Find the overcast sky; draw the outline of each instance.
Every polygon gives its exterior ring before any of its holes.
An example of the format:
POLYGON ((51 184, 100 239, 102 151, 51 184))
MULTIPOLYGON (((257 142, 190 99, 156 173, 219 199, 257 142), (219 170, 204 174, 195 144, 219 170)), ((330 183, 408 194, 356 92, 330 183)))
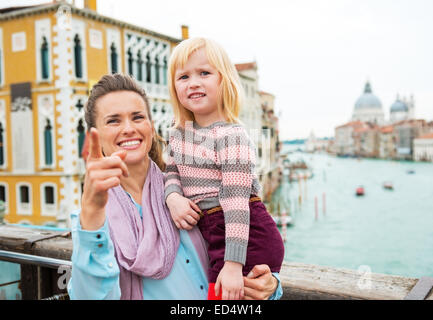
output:
MULTIPOLYGON (((260 89, 276 95, 276 109, 280 113, 280 135, 283 140, 307 137, 312 130, 318 137, 333 136, 335 127, 350 120, 356 99, 362 94, 366 80, 370 80, 373 92, 381 100, 386 118, 389 118, 389 109, 397 94, 401 96, 414 94, 416 106, 415 116, 433 121, 433 0, 220 0, 216 1, 196 0, 160 0, 154 1, 132 0, 98 0, 99 13, 175 37, 181 38, 181 24, 189 25, 190 37, 202 36, 212 38, 223 45, 234 63, 257 61, 260 89)), ((0 0, 1 7, 14 5, 43 3, 48 1, 10 1, 0 0)), ((76 5, 82 6, 83 1, 77 0, 76 5)))

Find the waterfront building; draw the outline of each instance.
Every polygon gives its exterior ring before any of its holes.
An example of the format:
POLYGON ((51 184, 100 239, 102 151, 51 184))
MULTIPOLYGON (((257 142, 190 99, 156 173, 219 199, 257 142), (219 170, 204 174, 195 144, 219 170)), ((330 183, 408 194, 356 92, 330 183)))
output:
MULTIPOLYGON (((239 119, 246 128, 257 149, 257 161, 256 172, 260 182, 263 187, 266 184, 265 177, 270 169, 270 157, 271 157, 269 145, 270 139, 265 131, 262 130, 262 110, 259 92, 259 79, 257 66, 256 62, 249 62, 247 63, 235 64, 240 80, 244 92, 243 103, 240 110, 239 119)), ((261 196, 264 196, 262 187, 262 192, 261 196)))
POLYGON ((259 78, 257 68, 256 62, 248 62, 250 63, 235 64, 236 69, 238 72, 239 78, 244 91, 244 100, 241 109, 239 117, 243 124, 248 128, 259 131, 261 129, 262 119, 262 110, 260 101, 260 97, 258 93, 259 84, 258 83, 259 78))
POLYGON ((305 142, 305 151, 309 153, 312 153, 316 151, 316 147, 315 144, 316 140, 317 140, 313 131, 312 130, 309 136, 305 142))
POLYGON ((262 149, 269 149, 264 152, 269 155, 269 159, 268 170, 262 174, 262 183, 264 200, 269 201, 272 194, 275 191, 279 184, 281 168, 281 164, 279 160, 280 143, 279 138, 279 122, 274 110, 275 97, 273 94, 259 90, 259 94, 262 111, 262 131, 265 136, 265 146, 262 145, 262 149))
POLYGON ((418 137, 423 135, 429 131, 426 121, 422 119, 413 119, 409 120, 404 120, 394 124, 395 133, 396 137, 396 159, 405 160, 413 160, 413 143, 414 139, 418 137))
POLYGON ((370 83, 367 81, 365 85, 363 94, 357 99, 352 116, 352 121, 347 124, 335 128, 335 142, 330 151, 342 155, 348 155, 364 157, 377 157, 391 159, 412 159, 413 153, 413 139, 428 131, 427 126, 424 120, 414 120, 415 108, 415 103, 413 93, 409 99, 397 96, 395 100, 390 107, 389 114, 389 120, 384 119, 384 115, 381 102, 377 96, 373 94, 370 83))
POLYGON ((382 108, 382 104, 378 97, 372 93, 371 84, 367 81, 365 85, 363 94, 356 101, 352 117, 352 121, 356 121, 369 122, 379 125, 381 125, 385 122, 384 117, 384 113, 382 108))
POLYGON ((413 146, 414 144, 414 160, 417 161, 426 161, 433 162, 433 132, 419 136, 418 138, 414 139, 413 146))
POLYGON ((365 123, 360 121, 352 121, 345 124, 339 126, 335 128, 335 139, 334 143, 333 148, 337 155, 344 156, 354 156, 356 153, 354 135, 354 131, 363 128, 365 125, 365 123))
POLYGON ((369 122, 365 122, 353 130, 354 152, 355 156, 375 158, 379 156, 379 126, 369 122))
POLYGON ((396 156, 396 137, 394 133, 394 127, 391 125, 387 125, 389 126, 384 126, 380 128, 379 137, 379 158, 386 159, 394 159, 396 156))
MULTIPOLYGON (((167 137, 167 129, 172 120, 167 83, 167 63, 172 48, 182 40, 97 14, 96 0, 85 1, 87 7, 80 9, 64 1, 34 6, 0 9, 0 197, 6 202, 6 221, 12 223, 24 223, 41 225, 52 224, 67 226, 70 212, 80 206, 84 163, 81 155, 85 139, 86 127, 83 110, 90 88, 103 74, 119 72, 128 73, 135 77, 147 92, 156 129, 161 135, 167 137)), ((187 28, 183 27, 183 37, 187 36, 187 28)))
POLYGON ((325 151, 329 149, 330 147, 330 140, 327 138, 317 138, 312 130, 309 136, 305 142, 305 151, 309 153, 313 153, 317 151, 325 151))

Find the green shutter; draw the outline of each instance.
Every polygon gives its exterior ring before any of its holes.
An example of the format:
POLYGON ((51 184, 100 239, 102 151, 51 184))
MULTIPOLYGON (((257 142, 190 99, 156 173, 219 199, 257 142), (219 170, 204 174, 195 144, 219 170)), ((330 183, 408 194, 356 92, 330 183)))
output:
POLYGON ((83 77, 82 66, 82 49, 79 36, 78 37, 78 33, 74 38, 74 52, 75 70, 75 74, 76 78, 81 78, 83 77))
POLYGON ((118 72, 117 65, 117 61, 118 57, 116 48, 114 43, 113 42, 110 48, 111 50, 110 58, 111 56, 111 73, 113 74, 118 72))
POLYGON ((3 134, 4 130, 1 121, 0 124, 0 166, 4 165, 4 149, 3 140, 4 142, 3 134))
POLYGON ((45 151, 45 164, 48 165, 52 165, 53 161, 52 152, 52 137, 51 130, 52 128, 50 124, 50 122, 47 118, 47 124, 45 127, 44 133, 45 151))
POLYGON ((48 44, 46 38, 47 37, 43 37, 43 42, 41 48, 41 63, 42 79, 48 79, 49 77, 49 59, 48 44))
POLYGON ((82 157, 82 151, 85 139, 85 129, 83 125, 83 120, 81 119, 80 118, 77 129, 78 133, 78 154, 81 159, 82 157))

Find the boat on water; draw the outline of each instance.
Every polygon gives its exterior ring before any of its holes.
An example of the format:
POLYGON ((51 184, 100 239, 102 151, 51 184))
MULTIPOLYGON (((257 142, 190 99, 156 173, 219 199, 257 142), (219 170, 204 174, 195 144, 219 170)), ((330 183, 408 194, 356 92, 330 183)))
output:
POLYGON ((356 189, 356 196, 364 196, 365 192, 364 187, 360 186, 356 189))
POLYGON ((392 182, 384 182, 383 187, 384 189, 389 190, 393 190, 394 188, 392 182))
POLYGON ((299 170, 294 170, 289 173, 289 182, 296 181, 309 179, 313 177, 313 173, 311 169, 297 169, 299 170))
POLYGON ((410 169, 406 171, 408 175, 409 174, 415 174, 415 170, 411 169, 410 169))
POLYGON ((288 175, 289 179, 290 182, 309 179, 313 177, 313 170, 307 165, 303 159, 299 159, 298 161, 294 162, 290 162, 290 160, 286 158, 283 162, 283 169, 284 175, 288 175))

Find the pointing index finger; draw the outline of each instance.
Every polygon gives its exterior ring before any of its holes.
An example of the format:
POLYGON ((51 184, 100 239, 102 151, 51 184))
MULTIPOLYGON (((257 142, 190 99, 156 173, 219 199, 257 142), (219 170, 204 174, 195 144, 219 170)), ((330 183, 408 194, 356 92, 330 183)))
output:
POLYGON ((89 150, 89 154, 88 159, 94 159, 103 158, 103 156, 99 140, 99 135, 97 129, 92 127, 90 130, 89 150))

